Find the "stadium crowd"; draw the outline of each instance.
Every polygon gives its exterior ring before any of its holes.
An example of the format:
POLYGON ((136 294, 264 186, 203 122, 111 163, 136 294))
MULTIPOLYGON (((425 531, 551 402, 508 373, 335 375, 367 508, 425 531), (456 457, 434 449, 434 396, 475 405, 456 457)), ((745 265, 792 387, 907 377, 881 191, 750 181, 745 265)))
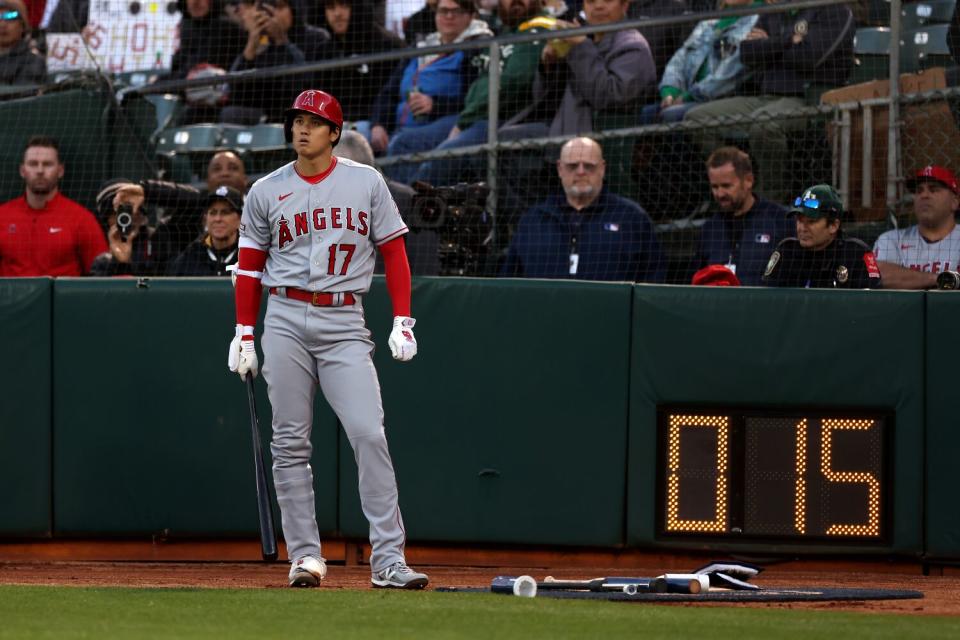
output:
MULTIPOLYGON (((813 146, 826 147, 826 136, 790 112, 817 102, 823 92, 846 84, 855 65, 853 45, 856 29, 870 19, 865 4, 855 2, 576 36, 552 33, 561 28, 615 24, 628 19, 771 4, 756 0, 588 0, 429 0, 393 31, 386 26, 398 0, 181 0, 180 42, 168 71, 157 80, 179 80, 468 41, 512 34, 543 33, 543 39, 500 46, 498 139, 574 138, 565 144, 500 153, 497 198, 499 245, 486 272, 518 277, 787 286, 875 287, 924 288, 937 286, 938 274, 957 270, 960 250, 953 214, 960 202, 960 189, 949 167, 910 167, 917 226, 882 234, 872 250, 842 231, 849 215, 832 185, 800 183, 791 159, 813 146), (655 195, 678 182, 691 192, 707 184, 712 202, 693 255, 668 279, 666 250, 657 237, 655 222, 670 218, 655 195), (624 127, 678 122, 699 124, 650 137, 591 138, 591 134, 624 127), (740 123, 720 126, 733 115, 740 123)), ((25 195, 0 206, 0 276, 57 275, 224 275, 234 261, 244 193, 250 185, 242 157, 229 149, 212 155, 204 186, 116 177, 101 186, 93 213, 58 192, 65 170, 56 141, 38 134, 26 146, 20 170, 25 195)), ((184 91, 180 125, 203 122, 249 125, 281 121, 294 96, 305 87, 320 87, 339 98, 354 152, 376 160, 433 150, 451 150, 487 143, 491 76, 487 47, 239 81, 184 91)), ((0 85, 41 85, 48 80, 42 37, 54 16, 73 15, 72 30, 83 33, 86 15, 69 0, 0 0, 0 85)), ((484 181, 488 156, 468 153, 421 162, 395 161, 382 167, 391 190, 421 244, 417 196, 484 181)), ((443 264, 432 260, 422 273, 443 272, 443 264)))

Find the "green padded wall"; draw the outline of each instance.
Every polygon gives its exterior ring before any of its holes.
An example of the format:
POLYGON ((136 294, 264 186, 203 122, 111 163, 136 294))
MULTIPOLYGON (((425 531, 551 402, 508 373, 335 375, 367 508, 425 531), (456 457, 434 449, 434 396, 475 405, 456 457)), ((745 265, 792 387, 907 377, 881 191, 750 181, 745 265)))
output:
POLYGON ((26 279, 0 279, 0 330, 4 336, 4 365, 0 370, 0 484, 4 488, 0 508, 0 536, 48 536, 51 531, 51 421, 52 413, 51 392, 52 366, 50 341, 52 290, 52 280, 44 278, 26 279))
MULTIPOLYGON (((636 285, 634 300, 627 518, 627 544, 655 544, 656 405, 666 403, 767 406, 775 409, 799 406, 888 408, 895 410, 893 547, 898 552, 920 553, 922 542, 923 455, 924 433, 924 292, 735 289, 704 287, 664 287, 636 285)), ((713 545, 690 544, 713 550, 713 545)))
MULTIPOLYGON (((56 415, 54 421, 54 528, 58 534, 142 535, 167 530, 173 535, 255 535, 258 529, 247 397, 241 380, 226 369, 227 349, 234 325, 232 288, 228 279, 152 279, 142 288, 135 279, 59 279, 55 285, 56 318, 53 330, 58 365, 54 377, 56 415)), ((318 518, 322 529, 334 530, 337 468, 335 432, 332 428, 315 433, 318 518)), ((268 466, 271 413, 262 378, 257 378, 258 410, 268 466)))
POLYGON ((926 513, 926 550, 928 555, 935 558, 960 558, 960 506, 957 499, 957 482, 954 474, 960 455, 960 420, 957 405, 957 371, 960 364, 960 347, 955 337, 960 325, 960 295, 949 291, 934 291, 927 295, 927 368, 926 513))
MULTIPOLYGON (((468 541, 614 546, 622 544, 629 342, 630 285, 436 278, 415 281, 412 304, 420 353, 409 364, 392 361, 387 343, 393 314, 381 278, 364 302, 367 321, 377 345, 376 362, 383 392, 387 433, 399 483, 401 508, 411 540, 468 541)), ((366 538, 367 526, 360 512, 356 486, 356 467, 346 444, 342 443, 341 526, 346 535, 366 538)))

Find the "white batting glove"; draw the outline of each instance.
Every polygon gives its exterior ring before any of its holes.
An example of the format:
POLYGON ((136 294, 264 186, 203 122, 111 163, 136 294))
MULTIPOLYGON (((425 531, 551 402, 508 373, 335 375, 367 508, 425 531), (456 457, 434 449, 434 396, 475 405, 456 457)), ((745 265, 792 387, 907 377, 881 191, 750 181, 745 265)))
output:
POLYGON ((393 324, 393 328, 388 340, 388 344, 394 359, 405 362, 411 360, 417 353, 417 343, 413 333, 412 329, 416 322, 413 318, 402 316, 395 316, 393 324))
POLYGON ((243 380, 249 371, 254 378, 258 375, 259 365, 252 334, 253 328, 237 324, 234 337, 230 344, 228 355, 228 367, 230 371, 238 373, 243 380))

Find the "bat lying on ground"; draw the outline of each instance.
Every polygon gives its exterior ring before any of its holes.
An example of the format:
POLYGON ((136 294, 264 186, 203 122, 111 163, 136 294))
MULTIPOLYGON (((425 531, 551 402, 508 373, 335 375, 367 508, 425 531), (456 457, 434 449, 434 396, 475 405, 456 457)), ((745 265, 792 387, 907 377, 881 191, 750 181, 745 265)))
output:
MULTIPOLYGON (((543 581, 537 581, 537 590, 564 590, 602 592, 620 592, 632 595, 639 593, 678 593, 697 594, 709 590, 709 580, 707 576, 688 574, 666 574, 658 577, 605 577, 586 580, 560 580, 548 575, 543 581)), ((498 576, 491 582, 491 591, 497 593, 512 593, 517 576, 498 576)))
MULTIPOLYGON (((760 590, 760 587, 746 581, 762 571, 761 567, 736 561, 713 562, 702 567, 692 573, 678 574, 665 574, 655 577, 604 577, 585 580, 561 580, 548 576, 537 583, 537 590, 565 590, 603 592, 622 592, 631 595, 638 593, 671 593, 694 594, 705 593, 711 590, 760 590)), ((513 593, 513 586, 517 578, 513 576, 496 576, 491 585, 491 591, 499 593, 513 593)))

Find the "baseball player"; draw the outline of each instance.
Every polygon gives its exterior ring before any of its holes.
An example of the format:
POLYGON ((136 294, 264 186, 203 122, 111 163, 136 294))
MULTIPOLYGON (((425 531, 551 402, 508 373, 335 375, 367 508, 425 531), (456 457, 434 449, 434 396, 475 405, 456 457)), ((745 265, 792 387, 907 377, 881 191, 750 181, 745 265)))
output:
POLYGON ((352 446, 358 466, 361 506, 370 526, 372 584, 376 587, 423 588, 429 577, 407 567, 404 555, 405 534, 399 509, 396 480, 385 436, 379 382, 371 357, 374 347, 364 321, 362 298, 369 288, 374 268, 374 246, 381 250, 395 319, 388 343, 395 360, 408 361, 418 352, 410 312, 411 277, 402 235, 408 232, 380 174, 374 168, 331 155, 342 131, 343 116, 339 101, 321 90, 302 91, 286 114, 285 133, 297 153, 297 159, 255 182, 246 199, 241 219, 236 290, 236 332, 229 349, 228 366, 242 377, 257 374, 259 365, 253 338, 263 286, 271 293, 263 327, 264 374, 273 411, 273 473, 291 567, 289 586, 316 587, 326 574, 315 514, 312 470, 310 466, 313 399, 317 384, 337 415, 352 446))

